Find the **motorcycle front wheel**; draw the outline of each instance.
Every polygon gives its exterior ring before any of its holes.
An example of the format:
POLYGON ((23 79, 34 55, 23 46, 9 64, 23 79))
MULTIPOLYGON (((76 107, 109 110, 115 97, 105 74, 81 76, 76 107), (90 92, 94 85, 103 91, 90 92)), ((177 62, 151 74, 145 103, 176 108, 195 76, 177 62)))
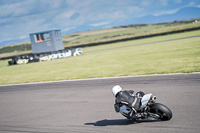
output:
POLYGON ((159 115, 159 119, 164 120, 170 120, 172 117, 172 113, 170 109, 166 106, 160 103, 156 103, 152 104, 150 108, 150 112, 155 114, 159 115))

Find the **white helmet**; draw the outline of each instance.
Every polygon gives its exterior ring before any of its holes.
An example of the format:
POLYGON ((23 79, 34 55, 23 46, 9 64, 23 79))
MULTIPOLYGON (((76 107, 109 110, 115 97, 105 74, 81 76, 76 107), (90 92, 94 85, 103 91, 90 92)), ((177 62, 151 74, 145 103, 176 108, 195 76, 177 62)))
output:
POLYGON ((113 95, 116 97, 117 94, 121 91, 122 91, 122 88, 118 85, 117 85, 113 87, 112 90, 113 95))

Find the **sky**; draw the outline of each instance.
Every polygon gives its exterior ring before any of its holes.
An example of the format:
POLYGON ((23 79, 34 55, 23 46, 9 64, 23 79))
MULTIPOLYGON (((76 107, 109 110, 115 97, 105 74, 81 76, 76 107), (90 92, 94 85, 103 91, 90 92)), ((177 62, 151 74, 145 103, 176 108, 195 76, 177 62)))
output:
POLYGON ((167 14, 173 14, 182 9, 188 7, 193 7, 200 8, 200 0, 0 0, 0 46, 6 45, 23 41, 29 41, 29 34, 42 31, 46 31, 56 29, 61 29, 62 33, 64 34, 77 32, 95 29, 102 28, 116 27, 121 25, 134 23, 134 21, 145 16, 159 16, 167 14))

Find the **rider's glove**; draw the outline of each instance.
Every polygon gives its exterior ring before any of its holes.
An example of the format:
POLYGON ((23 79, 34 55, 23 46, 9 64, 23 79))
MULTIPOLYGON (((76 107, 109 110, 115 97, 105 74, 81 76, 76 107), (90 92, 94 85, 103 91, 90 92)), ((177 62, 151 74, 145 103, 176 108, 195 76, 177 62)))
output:
POLYGON ((119 112, 120 110, 120 104, 119 103, 115 103, 114 106, 116 112, 119 112))

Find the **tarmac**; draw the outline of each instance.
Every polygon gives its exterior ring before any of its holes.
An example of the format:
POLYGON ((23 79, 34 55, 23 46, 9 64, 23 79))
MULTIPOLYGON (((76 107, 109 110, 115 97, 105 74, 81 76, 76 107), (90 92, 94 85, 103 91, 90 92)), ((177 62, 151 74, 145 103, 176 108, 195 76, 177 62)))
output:
POLYGON ((102 132, 107 133, 123 133, 121 132, 130 133, 136 132, 139 133, 167 133, 171 132, 182 133, 199 133, 200 127, 200 117, 199 113, 200 107, 200 73, 192 73, 188 74, 175 74, 127 77, 105 78, 82 80, 77 80, 54 82, 47 82, 0 86, 0 133, 20 133, 18 132, 30 133, 98 133, 102 132), (174 115, 170 121, 161 121, 149 119, 143 120, 139 120, 132 122, 127 120, 120 114, 115 112, 113 106, 115 98, 112 94, 111 90, 114 85, 120 85, 125 90, 142 91, 146 93, 151 93, 157 97, 157 102, 161 103, 169 107, 174 115))

